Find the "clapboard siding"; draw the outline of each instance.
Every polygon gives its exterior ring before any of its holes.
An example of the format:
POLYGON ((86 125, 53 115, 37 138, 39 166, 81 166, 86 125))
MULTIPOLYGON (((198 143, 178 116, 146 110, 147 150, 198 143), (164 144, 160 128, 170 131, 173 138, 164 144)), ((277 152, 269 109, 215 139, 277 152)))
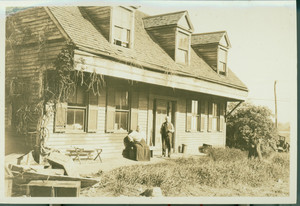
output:
MULTIPOLYGON (((53 68, 54 62, 61 49, 66 46, 66 42, 61 33, 57 28, 55 24, 51 19, 45 9, 41 7, 37 7, 22 11, 7 17, 6 22, 6 37, 5 70, 6 103, 5 107, 6 127, 10 127, 12 119, 11 116, 12 111, 10 99, 8 97, 11 83, 14 78, 22 79, 20 80, 25 83, 24 87, 30 92, 29 101, 34 102, 41 98, 43 87, 43 73, 45 69, 53 68)), ((29 130, 36 130, 38 117, 37 115, 32 122, 29 122, 29 130)))
POLYGON ((174 27, 170 27, 168 28, 161 28, 153 29, 149 30, 149 32, 154 39, 174 60, 175 58, 175 40, 176 28, 174 27))

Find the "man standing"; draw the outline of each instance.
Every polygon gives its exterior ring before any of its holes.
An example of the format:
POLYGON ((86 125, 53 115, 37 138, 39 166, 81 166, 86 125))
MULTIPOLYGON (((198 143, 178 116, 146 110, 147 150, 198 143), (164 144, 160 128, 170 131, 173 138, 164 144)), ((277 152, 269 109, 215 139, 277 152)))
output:
POLYGON ((174 127, 172 123, 170 121, 170 117, 168 116, 165 117, 165 122, 162 124, 160 132, 162 136, 162 154, 165 158, 166 152, 166 145, 168 149, 168 157, 170 157, 171 150, 172 136, 173 132, 174 134, 174 127))

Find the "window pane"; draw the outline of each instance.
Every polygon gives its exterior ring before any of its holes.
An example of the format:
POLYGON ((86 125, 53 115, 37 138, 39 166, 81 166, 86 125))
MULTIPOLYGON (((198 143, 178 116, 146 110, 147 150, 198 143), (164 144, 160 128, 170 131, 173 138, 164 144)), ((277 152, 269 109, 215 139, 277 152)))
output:
POLYGON ((116 109, 128 110, 128 92, 126 91, 116 91, 115 94, 116 109))
POLYGON ((197 116, 192 116, 192 118, 191 129, 195 131, 196 129, 197 131, 197 118, 198 120, 197 116))
POLYGON ((67 125, 73 125, 74 123, 74 110, 72 109, 68 109, 67 114, 67 125))
POLYGON ((76 113, 75 120, 75 129, 82 130, 84 129, 84 110, 76 110, 75 115, 76 113))
POLYGON ((116 26, 114 28, 114 43, 121 46, 127 47, 128 44, 130 39, 130 30, 116 26), (120 43, 118 42, 119 40, 120 42, 120 43))
POLYGON ((194 100, 192 100, 192 114, 193 114, 197 115, 198 113, 198 101, 194 100))
POLYGON ((213 104, 213 108, 211 109, 213 109, 212 113, 213 111, 213 116, 216 117, 217 117, 218 113, 217 115, 218 109, 218 104, 214 103, 213 104))
POLYGON ((114 127, 115 130, 126 131, 128 130, 128 112, 116 112, 116 115, 115 128, 114 127))
POLYGON ((179 49, 177 51, 177 62, 186 64, 187 62, 188 56, 187 51, 179 49))
POLYGON ((84 124, 85 110, 83 109, 68 109, 67 114, 67 129, 70 130, 84 130, 84 124))

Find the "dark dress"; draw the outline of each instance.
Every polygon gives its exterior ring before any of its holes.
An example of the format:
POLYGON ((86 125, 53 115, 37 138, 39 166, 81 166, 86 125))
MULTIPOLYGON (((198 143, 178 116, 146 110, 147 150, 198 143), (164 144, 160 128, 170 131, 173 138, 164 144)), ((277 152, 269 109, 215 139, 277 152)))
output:
POLYGON ((124 144, 125 148, 123 151, 123 155, 124 157, 132 160, 141 161, 150 161, 150 151, 149 147, 146 143, 144 139, 138 142, 138 141, 131 142, 128 137, 127 135, 124 139, 124 144))

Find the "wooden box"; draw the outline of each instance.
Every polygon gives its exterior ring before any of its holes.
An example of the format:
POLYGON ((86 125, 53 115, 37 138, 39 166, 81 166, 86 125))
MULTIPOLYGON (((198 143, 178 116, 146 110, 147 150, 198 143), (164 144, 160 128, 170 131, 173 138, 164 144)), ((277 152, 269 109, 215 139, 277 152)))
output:
POLYGON ((50 181, 40 180, 36 180, 28 183, 27 190, 27 194, 31 196, 32 197, 78 197, 80 192, 81 182, 79 181, 50 181))

